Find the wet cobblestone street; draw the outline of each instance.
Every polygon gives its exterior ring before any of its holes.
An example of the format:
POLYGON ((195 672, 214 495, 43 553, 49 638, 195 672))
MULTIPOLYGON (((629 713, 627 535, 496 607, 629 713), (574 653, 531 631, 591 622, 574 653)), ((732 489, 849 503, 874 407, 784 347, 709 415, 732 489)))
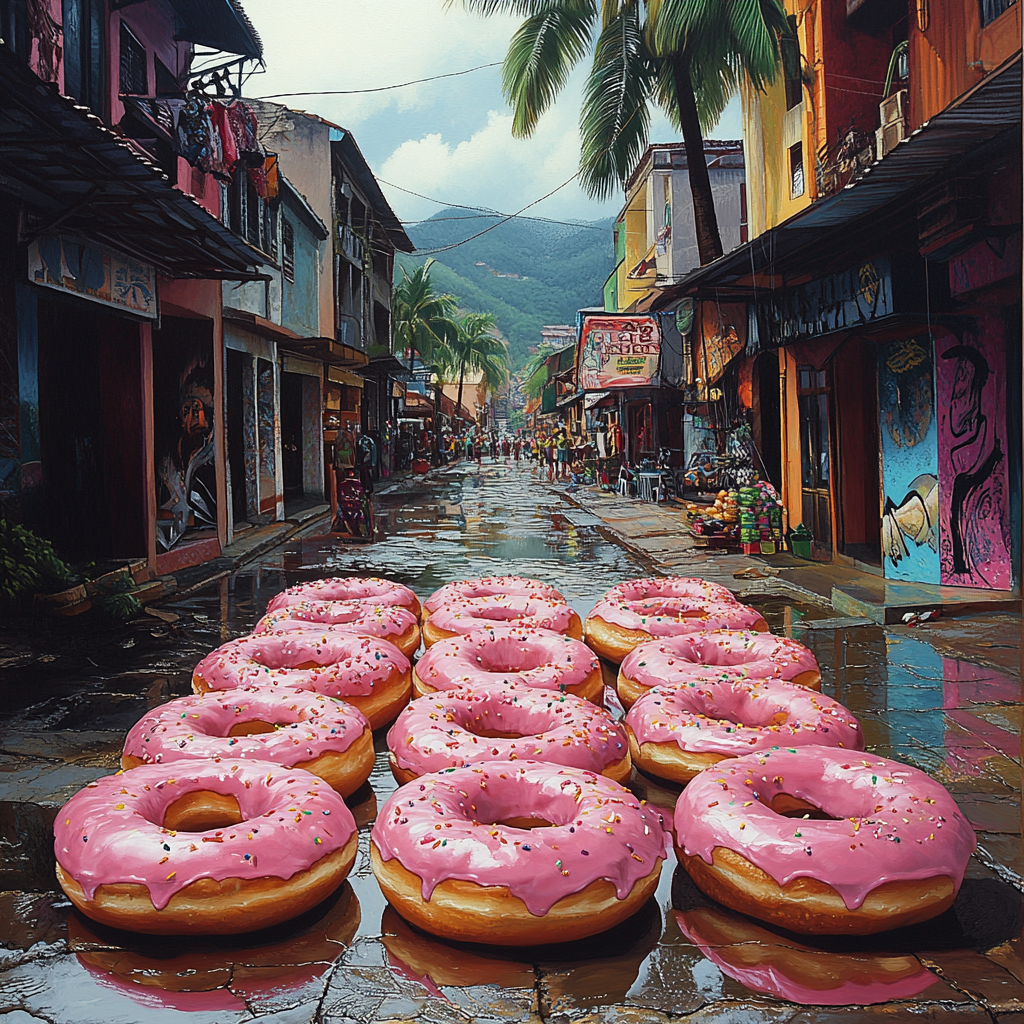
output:
MULTIPOLYGON (((413 929, 388 907, 369 868, 369 830, 378 808, 395 788, 381 731, 376 737, 377 761, 371 781, 348 800, 361 828, 359 857, 349 880, 329 902, 286 926, 233 941, 143 938, 102 928, 75 913, 54 884, 51 823, 57 807, 84 783, 117 769, 124 734, 146 709, 189 692, 192 667, 212 648, 251 629, 274 594, 295 583, 330 575, 377 574, 410 585, 422 599, 448 580, 499 573, 523 574, 558 586, 582 617, 611 584, 650 572, 652 566, 617 542, 598 516, 566 500, 529 468, 485 461, 483 467, 458 465, 377 501, 383 541, 345 548, 325 536, 303 535, 212 586, 164 606, 177 621, 144 620, 106 634, 60 642, 54 632, 28 639, 2 635, 6 694, 0 730, 0 996, 3 1023, 122 1024, 183 1021, 216 1024, 250 1021, 339 1024, 416 1020, 428 1024, 471 1021, 638 1022, 676 1018, 725 1024, 897 1020, 1024 1022, 1024 946, 1021 939, 1021 700, 1017 660, 1018 618, 996 614, 920 629, 845 624, 828 609, 774 592, 751 599, 775 630, 810 646, 822 667, 823 689, 859 716, 869 750, 922 768, 950 790, 977 832, 978 848, 954 909, 925 924, 864 939, 810 939, 775 931, 707 900, 669 856, 656 895, 633 919, 595 938, 563 946, 507 950, 446 943, 413 929)), ((634 773, 633 789, 658 807, 671 808, 678 793, 634 773)))

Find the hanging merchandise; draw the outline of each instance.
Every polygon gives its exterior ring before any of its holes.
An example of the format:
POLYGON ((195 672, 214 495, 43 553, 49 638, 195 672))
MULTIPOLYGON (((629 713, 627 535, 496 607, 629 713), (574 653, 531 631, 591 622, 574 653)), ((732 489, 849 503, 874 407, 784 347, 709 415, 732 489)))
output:
POLYGON ((236 101, 224 108, 228 124, 233 138, 237 159, 248 167, 262 168, 266 158, 266 152, 259 140, 257 119, 252 109, 245 103, 236 101))
POLYGON ((210 157, 211 149, 209 119, 203 101, 196 96, 190 96, 184 103, 178 118, 177 131, 178 148, 181 156, 192 166, 202 166, 202 162, 210 157))
POLYGON ((227 118, 226 108, 222 104, 214 102, 209 106, 209 114, 217 139, 220 144, 220 151, 219 168, 210 170, 219 175, 230 177, 233 173, 238 160, 238 154, 234 136, 227 118))

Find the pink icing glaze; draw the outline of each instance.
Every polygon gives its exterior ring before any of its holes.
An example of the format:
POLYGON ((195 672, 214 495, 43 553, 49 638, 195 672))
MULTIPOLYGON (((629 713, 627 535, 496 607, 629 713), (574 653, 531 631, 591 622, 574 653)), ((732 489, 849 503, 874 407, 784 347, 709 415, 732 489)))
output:
POLYGON ((701 915, 710 911, 676 912, 675 916, 683 934, 700 949, 701 953, 727 975, 753 991, 803 1005, 849 1006, 874 1004, 913 998, 937 981, 936 976, 911 958, 863 953, 846 955, 814 950, 743 920, 745 936, 727 945, 717 945, 705 937, 701 915), (807 953, 821 963, 820 981, 830 971, 835 978, 835 986, 826 989, 803 983, 798 975, 803 965, 799 953, 807 953), (760 955, 754 962, 737 949, 741 942, 745 946, 755 945, 760 955), (853 975, 842 980, 838 975, 840 971, 853 975), (729 951, 739 952, 730 958, 729 951), (909 964, 912 973, 905 973, 909 964))
POLYGON ((57 814, 54 827, 56 859, 63 869, 81 885, 88 900, 102 884, 133 883, 147 886, 155 909, 163 909, 175 893, 198 879, 278 877, 287 880, 330 853, 342 849, 356 832, 354 818, 342 799, 321 779, 301 769, 284 769, 267 762, 236 760, 178 763, 171 774, 164 765, 146 765, 97 780, 71 798, 57 814), (161 826, 168 806, 188 793, 210 791, 235 798, 245 819, 239 825, 200 832, 171 831, 161 826))
POLYGON ((388 641, 348 633, 306 630, 253 634, 228 642, 207 655, 196 667, 195 674, 213 690, 225 690, 248 686, 272 687, 276 689, 310 690, 333 697, 370 696, 374 689, 409 671, 410 661, 388 641), (315 668, 295 668, 312 663, 315 668))
POLYGON ((813 654, 802 644, 794 640, 765 632, 751 632, 744 630, 715 630, 681 635, 640 644, 623 660, 620 671, 626 677, 648 687, 666 683, 676 683, 708 678, 763 679, 776 678, 788 681, 805 672, 818 672, 818 664, 813 654))
POLYGON ((363 714, 352 706, 325 695, 295 690, 284 693, 258 686, 240 690, 217 691, 173 700, 148 712, 129 730, 124 747, 125 754, 142 759, 145 763, 165 763, 198 758, 238 758, 265 761, 288 767, 314 759, 327 752, 344 753, 369 726, 363 714), (278 726, 274 732, 229 737, 228 733, 235 724, 262 720, 278 726))
POLYGON ((346 578, 326 578, 290 587, 274 597, 267 606, 267 613, 273 612, 288 606, 305 602, 347 602, 351 601, 366 602, 379 606, 400 606, 412 609, 417 609, 420 603, 411 589, 399 583, 376 577, 350 577, 346 578))
POLYGON ((536 916, 543 917, 559 899, 578 892, 602 877, 614 885, 619 899, 626 899, 636 882, 653 872, 664 858, 666 837, 657 816, 627 790, 602 776, 572 768, 518 761, 455 769, 423 777, 396 790, 379 813, 371 837, 384 861, 395 859, 422 880, 422 898, 429 900, 436 885, 447 878, 506 887, 536 916), (531 815, 552 823, 552 827, 526 830, 500 824, 505 818, 531 815))
POLYGON ((726 677, 698 679, 685 683, 659 685, 642 694, 624 719, 639 743, 674 744, 684 751, 719 754, 736 757, 782 745, 795 746, 818 745, 863 751, 863 738, 858 721, 844 706, 827 696, 781 680, 737 680, 726 677))
POLYGON ((392 639, 400 637, 418 624, 418 619, 409 609, 399 606, 380 606, 361 601, 300 601, 279 608, 265 615, 252 632, 259 633, 290 628, 304 628, 288 626, 289 620, 316 627, 329 626, 344 628, 352 632, 384 639, 392 639))
POLYGON ((437 590, 424 603, 423 607, 428 613, 432 614, 450 601, 502 595, 537 598, 564 604, 566 598, 555 588, 542 582, 521 576, 510 575, 473 579, 448 583, 437 590))
POLYGON ((696 609, 710 603, 732 603, 736 601, 732 591, 723 585, 712 583, 700 578, 670 576, 666 577, 651 577, 626 581, 611 588, 603 595, 603 599, 615 602, 629 602, 656 599, 672 599, 688 602, 696 609))
POLYGON ((600 619, 612 626, 641 631, 657 638, 722 629, 739 630, 748 629, 762 621, 762 616, 754 609, 734 601, 696 605, 688 598, 669 598, 642 599, 626 602, 603 599, 591 610, 588 619, 600 619))
POLYGON ((474 689, 495 684, 511 683, 543 689, 557 689, 579 685, 600 668, 599 660, 583 642, 549 631, 506 626, 495 626, 436 642, 416 663, 416 674, 421 681, 437 690, 474 689))
POLYGON ((675 808, 675 826, 679 843, 687 854, 710 862, 716 845, 739 852, 782 886, 796 878, 812 877, 833 886, 850 910, 859 907, 869 892, 885 882, 949 876, 958 890, 968 861, 976 846, 973 831, 947 790, 924 773, 907 765, 870 754, 850 754, 821 746, 757 752, 707 769, 687 785, 675 808), (770 805, 775 796, 783 793, 809 802, 837 820, 792 819, 773 812, 770 805))
POLYGON ((490 627, 500 623, 563 632, 570 627, 574 613, 568 605, 538 598, 509 595, 451 600, 430 614, 430 624, 437 629, 452 633, 463 634, 490 627))
POLYGON ((486 761, 535 760, 577 768, 598 773, 623 759, 629 751, 625 731, 604 709, 573 695, 512 686, 475 691, 437 693, 418 698, 403 710, 386 738, 399 766, 419 775, 486 761), (518 738, 478 736, 476 729, 518 734, 518 738))

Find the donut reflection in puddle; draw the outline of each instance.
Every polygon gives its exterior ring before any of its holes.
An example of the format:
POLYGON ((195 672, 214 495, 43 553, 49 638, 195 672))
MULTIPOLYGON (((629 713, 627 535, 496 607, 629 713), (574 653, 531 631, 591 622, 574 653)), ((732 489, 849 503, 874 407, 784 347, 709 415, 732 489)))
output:
POLYGON ((346 881, 330 899, 286 925, 240 936, 235 949, 228 941, 134 935, 97 925, 73 911, 68 918, 68 944, 84 968, 104 987, 111 988, 142 1006, 173 1009, 186 1012, 210 1012, 248 1009, 247 1004, 275 995, 297 992, 326 973, 353 939, 361 921, 360 906, 350 884, 346 881))
POLYGON ((565 977, 561 984, 570 991, 574 1005, 598 1007, 622 1002, 641 974, 642 965, 657 944, 662 932, 663 919, 657 901, 652 897, 628 920, 603 933, 580 940, 546 946, 507 948, 508 958, 502 956, 502 947, 455 943, 437 938, 407 923, 389 904, 382 915, 381 934, 392 971, 404 978, 422 984, 433 997, 445 998, 444 987, 494 986, 509 991, 536 987, 535 964, 565 977))
POLYGON ((834 953, 809 947, 721 906, 702 903, 689 909, 673 911, 683 935, 697 946, 702 954, 725 974, 754 992, 803 1005, 841 1006, 874 1004, 914 998, 940 980, 911 955, 883 955, 870 952, 834 953))

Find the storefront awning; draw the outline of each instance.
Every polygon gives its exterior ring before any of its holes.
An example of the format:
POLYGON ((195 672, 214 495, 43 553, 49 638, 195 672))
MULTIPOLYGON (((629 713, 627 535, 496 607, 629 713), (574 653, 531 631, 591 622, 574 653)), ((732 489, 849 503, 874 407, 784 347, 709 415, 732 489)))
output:
POLYGON ((76 234, 87 242, 106 244, 153 266, 171 277, 259 279, 257 253, 184 192, 172 186, 160 168, 103 125, 99 118, 41 81, 5 44, 0 42, 0 137, 3 141, 3 160, 0 166, 0 191, 25 207, 28 216, 22 226, 22 236, 37 237, 59 226, 61 234, 76 234))
POLYGON ((321 359, 326 365, 345 367, 361 367, 366 365, 368 361, 366 354, 333 339, 322 337, 309 338, 278 339, 278 347, 313 358, 321 359))

